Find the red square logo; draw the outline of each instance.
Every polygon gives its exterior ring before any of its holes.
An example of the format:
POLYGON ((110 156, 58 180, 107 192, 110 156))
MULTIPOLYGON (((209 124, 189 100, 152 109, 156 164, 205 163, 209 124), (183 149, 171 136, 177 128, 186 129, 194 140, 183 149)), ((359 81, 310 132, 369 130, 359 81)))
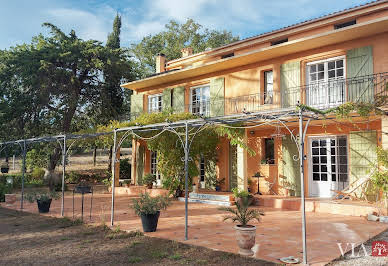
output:
POLYGON ((375 241, 373 242, 372 243, 372 254, 370 255, 377 257, 381 257, 388 256, 388 242, 386 241, 375 241))

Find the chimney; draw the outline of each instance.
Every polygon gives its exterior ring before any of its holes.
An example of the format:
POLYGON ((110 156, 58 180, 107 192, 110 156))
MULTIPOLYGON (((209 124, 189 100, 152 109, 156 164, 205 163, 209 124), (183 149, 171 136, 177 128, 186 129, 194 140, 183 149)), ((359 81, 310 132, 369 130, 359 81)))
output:
POLYGON ((193 53, 193 48, 189 47, 188 47, 181 49, 182 57, 184 57, 191 56, 193 53))
POLYGON ((160 73, 165 71, 166 56, 162 53, 158 53, 160 54, 157 54, 156 59, 156 73, 160 73))

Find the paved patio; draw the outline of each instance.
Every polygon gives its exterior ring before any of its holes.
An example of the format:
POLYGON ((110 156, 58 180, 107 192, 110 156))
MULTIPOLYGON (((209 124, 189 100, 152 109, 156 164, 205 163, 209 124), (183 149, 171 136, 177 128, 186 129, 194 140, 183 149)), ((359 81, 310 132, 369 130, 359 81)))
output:
MULTIPOLYGON (((146 234, 150 236, 170 239, 190 244, 202 246, 213 249, 237 253, 238 249, 235 240, 235 234, 232 222, 222 222, 223 212, 219 211, 217 206, 194 203, 189 203, 189 240, 184 241, 184 202, 174 202, 167 210, 161 213, 157 232, 146 234)), ((367 221, 364 217, 359 217, 307 212, 307 230, 308 260, 310 264, 323 265, 341 255, 337 243, 343 243, 343 248, 348 243, 360 243, 367 240, 388 228, 388 224, 367 221)), ((265 215, 260 224, 256 224, 257 228, 256 242, 260 247, 255 256, 261 259, 280 263, 279 258, 291 255, 302 259, 301 216, 299 211, 287 211, 264 207, 265 215)), ((90 200, 89 195, 85 197, 84 221, 100 224, 104 222, 110 224, 110 214, 111 198, 109 194, 96 194, 93 200, 92 220, 89 221, 89 212, 90 200)), ((142 230, 140 219, 135 215, 133 210, 129 208, 130 200, 128 196, 116 196, 115 225, 120 225, 120 229, 127 230, 142 230)), ((72 196, 68 194, 65 198, 65 216, 72 217, 72 196)), ((60 216, 60 200, 55 200, 52 205, 49 215, 60 216)), ((25 202, 25 211, 37 212, 36 203, 25 202)), ((81 201, 80 196, 76 196, 76 216, 80 218, 81 201)), ((2 202, 2 206, 18 209, 21 203, 17 202, 12 206, 6 206, 2 202)))

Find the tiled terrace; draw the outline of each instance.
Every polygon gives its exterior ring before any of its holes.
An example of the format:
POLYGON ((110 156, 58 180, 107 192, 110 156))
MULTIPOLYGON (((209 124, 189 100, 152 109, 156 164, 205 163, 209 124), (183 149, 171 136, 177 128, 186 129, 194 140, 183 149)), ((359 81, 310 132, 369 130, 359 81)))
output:
MULTIPOLYGON (((218 210, 218 206, 193 203, 189 203, 189 240, 184 241, 184 202, 174 202, 167 211, 163 211, 160 218, 157 232, 146 234, 153 237, 165 238, 199 246, 236 253, 238 252, 232 223, 222 221, 223 213, 218 210)), ((307 212, 307 229, 308 259, 310 264, 322 265, 340 256, 340 252, 337 243, 361 243, 383 231, 388 229, 388 224, 367 221, 364 217, 358 217, 312 212, 307 212)), ((257 225, 256 243, 259 244, 259 251, 255 256, 268 261, 279 262, 279 258, 291 255, 302 259, 301 220, 300 211, 287 211, 268 207, 264 207, 265 215, 261 223, 257 225)), ((131 198, 127 196, 116 196, 115 225, 119 224, 121 229, 128 230, 141 230, 141 224, 140 220, 129 207, 131 198)), ((92 223, 99 224, 103 222, 109 223, 110 217, 111 198, 109 194, 96 194, 93 201, 92 223)), ((65 215, 72 217, 72 198, 70 194, 65 199, 65 215)), ((60 216, 60 200, 55 200, 52 205, 49 215, 60 216)), ((85 210, 84 217, 86 223, 90 221, 88 216, 90 200, 88 194, 85 198, 85 210)), ((25 203, 25 211, 37 212, 36 203, 25 203)), ((80 196, 76 196, 76 215, 80 216, 80 207, 81 201, 80 196)), ((16 209, 20 207, 19 201, 12 206, 7 206, 16 209)))

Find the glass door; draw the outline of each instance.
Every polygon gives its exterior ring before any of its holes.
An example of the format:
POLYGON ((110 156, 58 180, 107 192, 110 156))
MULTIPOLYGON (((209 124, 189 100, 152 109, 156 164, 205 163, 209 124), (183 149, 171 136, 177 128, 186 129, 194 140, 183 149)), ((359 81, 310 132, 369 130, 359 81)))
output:
POLYGON ((338 137, 327 137, 311 138, 310 141, 310 185, 309 183, 310 196, 323 197, 331 197, 333 194, 333 190, 342 190, 348 183, 348 169, 347 146, 347 139, 343 135, 338 137))

